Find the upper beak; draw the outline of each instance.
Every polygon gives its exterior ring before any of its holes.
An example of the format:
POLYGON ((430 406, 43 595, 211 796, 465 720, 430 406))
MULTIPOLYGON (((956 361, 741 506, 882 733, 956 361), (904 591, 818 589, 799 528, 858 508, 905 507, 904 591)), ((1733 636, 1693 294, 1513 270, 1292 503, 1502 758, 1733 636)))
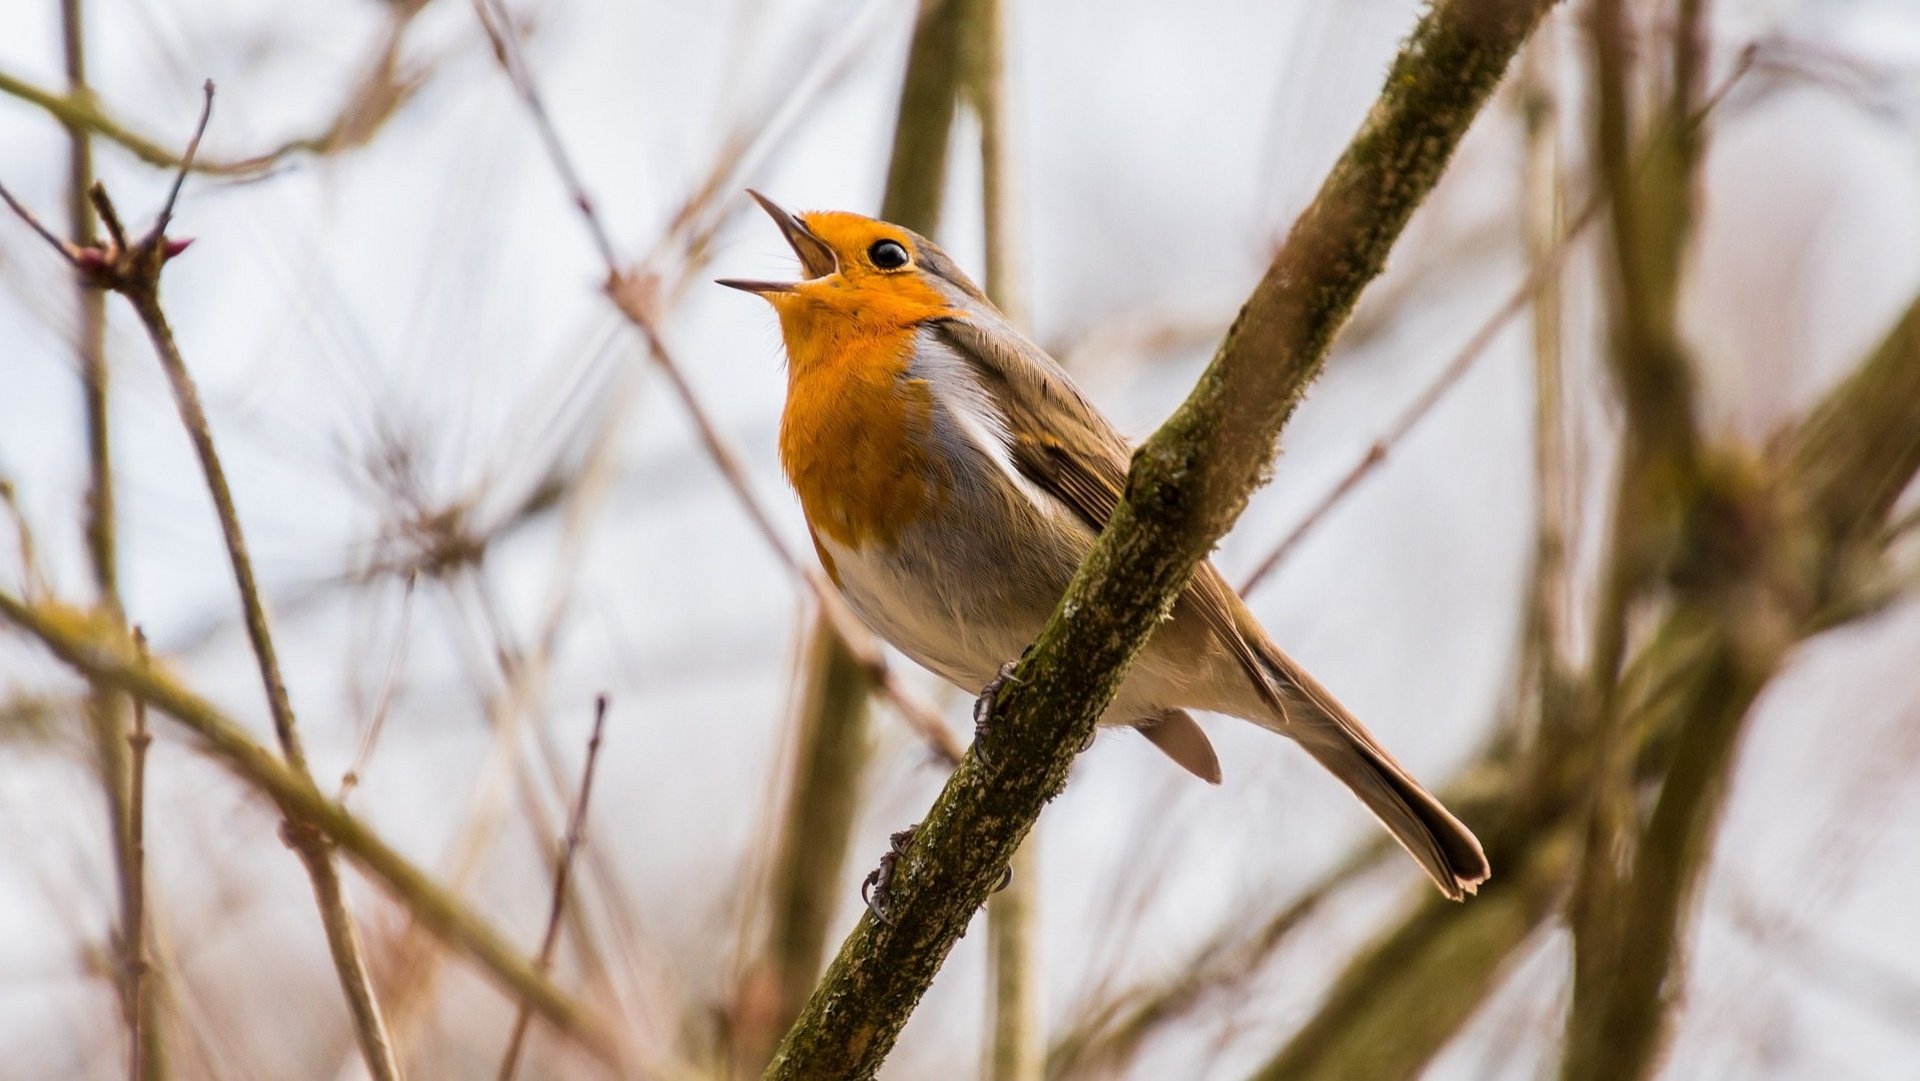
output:
MULTIPOLYGON (((799 220, 759 192, 748 188, 748 193, 773 219, 801 262, 805 277, 810 279, 833 273, 838 269, 837 260, 830 247, 806 228, 799 220)), ((793 283, 785 283, 722 278, 716 283, 756 293, 791 291, 793 283)))

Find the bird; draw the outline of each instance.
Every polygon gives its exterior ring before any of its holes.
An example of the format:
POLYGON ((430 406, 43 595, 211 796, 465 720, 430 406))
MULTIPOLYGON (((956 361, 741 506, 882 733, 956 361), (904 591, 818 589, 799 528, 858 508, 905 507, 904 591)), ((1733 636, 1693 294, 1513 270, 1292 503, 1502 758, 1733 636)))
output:
MULTIPOLYGON (((778 435, 778 456, 800 504, 820 564, 850 607, 873 631, 918 664, 966 691, 989 685, 1035 640, 1123 493, 1132 448, 1054 359, 1018 331, 944 251, 910 229, 847 211, 790 212, 750 189, 802 263, 795 281, 720 279, 717 284, 759 295, 774 308, 787 355, 787 386, 778 435)), ((1202 562, 1127 674, 1100 724, 1132 727, 1180 767, 1214 785, 1223 779, 1218 757, 1193 710, 1236 717, 1291 738, 1356 795, 1448 899, 1461 900, 1490 876, 1489 863, 1476 836, 1421 785, 1330 692, 1281 651, 1210 561, 1202 562)))

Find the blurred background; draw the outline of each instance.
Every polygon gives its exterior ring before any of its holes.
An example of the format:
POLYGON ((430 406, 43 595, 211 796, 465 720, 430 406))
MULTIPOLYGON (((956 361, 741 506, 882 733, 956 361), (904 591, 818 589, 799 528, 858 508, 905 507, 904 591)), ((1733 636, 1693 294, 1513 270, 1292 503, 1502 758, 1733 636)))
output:
MULTIPOLYGON (((272 6, 226 0, 14 0, 0 36, 0 182, 62 234, 72 185, 63 13, 83 21, 93 169, 135 230, 160 206, 211 76, 219 95, 172 228, 196 244, 166 271, 164 301, 232 481, 316 782, 531 956, 546 926, 554 863, 601 693, 610 707, 553 977, 619 1028, 630 1077, 753 1076, 767 1038, 858 915, 860 879, 939 791, 947 766, 887 700, 835 707, 853 734, 847 803, 818 834, 796 827, 824 693, 811 601, 720 473, 657 356, 600 289, 607 270, 505 61, 521 60, 620 257, 653 291, 656 330, 789 550, 806 552, 804 527, 773 457, 784 364, 772 312, 708 279, 790 274, 791 253, 742 192, 749 184, 789 207, 882 210, 907 70, 965 45, 922 34, 908 2, 354 1, 272 6), (794 900, 797 865, 821 872, 815 915, 794 900)), ((1272 477, 1215 557, 1236 583, 1280 552, 1248 599, 1276 637, 1487 838, 1515 746, 1548 707, 1540 683, 1588 660, 1622 420, 1608 375, 1610 234, 1581 217, 1598 184, 1588 4, 1550 14, 1374 284, 1289 431, 1272 477), (1379 446, 1387 450, 1320 516, 1314 508, 1379 446)), ((909 172, 943 190, 936 237, 967 268, 984 266, 988 175, 1005 181, 1001 235, 1032 330, 1130 436, 1143 437, 1173 408, 1369 106, 1419 6, 1396 0, 1219 0, 1182 4, 1005 3, 999 160, 981 165, 982 96, 961 88, 945 161, 913 159, 909 172)), ((1375 823, 1298 749, 1250 726, 1207 718, 1227 781, 1202 786, 1125 731, 1101 735, 1031 841, 1033 1034, 1051 1078, 1307 1076, 1299 1033, 1341 1039, 1336 981, 1386 980, 1368 950, 1437 910, 1411 862, 1379 856, 1375 823)), ((1872 611, 1794 645, 1744 710, 1717 835, 1685 913, 1663 1077, 1911 1078, 1920 1046, 1920 606, 1896 588, 1872 611)), ((1903 0, 1722 0, 1708 5, 1694 223, 1676 299, 1704 440, 1757 453, 1866 357, 1920 291, 1920 11, 1903 0)), ((301 863, 280 841, 275 808, 156 714, 144 803, 155 1029, 171 1076, 350 1079, 365 1071, 301 863)), ((29 636, 0 624, 0 1069, 21 1080, 126 1075, 122 900, 89 687, 29 636)), ((120 605, 174 672, 271 747, 273 736, 208 492, 139 320, 109 297, 103 335, 120 605)), ((0 589, 83 607, 102 596, 88 541, 87 312, 60 257, 11 215, 0 223, 0 468, 14 519, 0 529, 0 589)), ((1383 1076, 1533 1078, 1560 1068, 1571 940, 1554 893, 1469 977, 1403 989, 1461 1013, 1383 1076)), ((517 1002, 422 930, 380 885, 349 870, 347 892, 402 1059, 413 1078, 491 1076, 517 1002)), ((899 1079, 981 1076, 994 1015, 983 917, 953 953, 882 1074, 899 1079)), ((1631 3, 1630 89, 1655 101, 1677 24, 1671 4, 1631 3)), ((607 1068, 535 1021, 521 1076, 607 1076, 607 1068)), ((966 701, 897 657, 892 670, 964 740, 966 701)), ((1630 655, 1660 617, 1656 599, 1628 624, 1630 655)), ((1914 581, 1911 543, 1887 556, 1914 581)))

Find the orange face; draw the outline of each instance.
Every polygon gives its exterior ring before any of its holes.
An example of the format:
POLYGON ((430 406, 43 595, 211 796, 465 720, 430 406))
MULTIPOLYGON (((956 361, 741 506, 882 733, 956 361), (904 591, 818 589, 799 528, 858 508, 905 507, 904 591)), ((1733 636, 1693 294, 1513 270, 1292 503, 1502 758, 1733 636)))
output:
POLYGON ((928 320, 952 314, 945 298, 913 263, 912 238, 896 226, 844 212, 821 212, 803 216, 804 225, 833 252, 836 270, 795 283, 789 291, 766 294, 780 315, 782 329, 795 365, 807 363, 819 349, 834 349, 848 340, 908 333, 928 320))
MULTIPOLYGON (((897 226, 846 212, 815 212, 796 218, 755 194, 798 254, 806 277, 796 282, 725 281, 721 283, 761 295, 776 307, 789 359, 788 393, 779 436, 782 463, 799 496, 814 534, 853 548, 892 541, 900 530, 939 503, 946 478, 928 443, 933 413, 932 389, 909 372, 922 323, 954 313, 943 294, 915 261, 915 237, 897 226)), ((830 574, 834 566, 821 549, 830 574)))
POLYGON ((780 317, 790 359, 797 370, 809 366, 824 353, 836 353, 911 331, 924 321, 954 314, 946 298, 916 263, 916 239, 903 228, 855 214, 837 211, 812 212, 796 218, 754 192, 801 259, 805 278, 795 282, 724 280, 722 284, 757 293, 774 305, 780 317))

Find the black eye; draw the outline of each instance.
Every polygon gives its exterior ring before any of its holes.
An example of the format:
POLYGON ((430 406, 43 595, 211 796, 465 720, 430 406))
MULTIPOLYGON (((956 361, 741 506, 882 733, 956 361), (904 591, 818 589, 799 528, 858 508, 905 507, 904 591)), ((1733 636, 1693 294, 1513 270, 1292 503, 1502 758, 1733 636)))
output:
POLYGON ((884 270, 898 269, 907 265, 909 261, 908 251, 899 243, 892 240, 880 240, 867 249, 869 258, 875 267, 884 270))

